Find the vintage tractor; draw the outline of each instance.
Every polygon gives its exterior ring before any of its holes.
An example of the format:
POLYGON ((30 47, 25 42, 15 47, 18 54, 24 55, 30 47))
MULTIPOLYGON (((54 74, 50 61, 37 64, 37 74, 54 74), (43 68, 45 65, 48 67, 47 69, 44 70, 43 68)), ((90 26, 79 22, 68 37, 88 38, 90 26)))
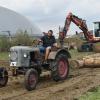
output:
MULTIPOLYGON (((12 69, 12 75, 15 76, 21 75, 25 75, 25 85, 26 89, 30 91, 34 89, 35 89, 36 85, 37 85, 40 74, 44 71, 42 70, 47 70, 51 71, 51 75, 53 80, 56 81, 64 80, 68 77, 69 71, 69 64, 68 59, 71 57, 68 51, 64 46, 64 40, 67 35, 67 34, 71 21, 75 23, 78 26, 80 26, 81 20, 77 17, 72 15, 72 13, 69 13, 69 14, 66 18, 64 27, 62 31, 59 31, 59 41, 61 46, 60 46, 61 48, 52 47, 51 52, 50 51, 47 61, 49 63, 44 63, 44 59, 45 51, 38 45, 33 47, 25 46, 15 46, 10 48, 10 65, 12 69)), ((0 86, 4 86, 6 85, 8 80, 8 75, 9 77, 7 70, 4 68, 0 68, 0 86)), ((85 34, 88 38, 87 27, 85 28, 82 26, 87 26, 82 24, 81 28, 84 32, 85 30, 85 34)), ((89 37, 90 41, 92 37, 89 37)))
MULTIPOLYGON (((25 82, 25 88, 30 91, 36 88, 37 83, 41 73, 44 71, 42 70, 49 70, 51 72, 51 76, 54 81, 59 81, 64 80, 68 77, 69 69, 69 65, 68 58, 70 58, 71 57, 68 51, 64 48, 56 48, 54 47, 52 48, 50 53, 48 57, 48 61, 47 62, 49 63, 44 64, 43 61, 44 63, 44 58, 45 50, 44 52, 41 48, 41 46, 32 47, 26 46, 15 46, 10 48, 10 67, 12 70, 12 75, 14 76, 25 75, 25 79, 24 84, 25 82)), ((0 71, 0 86, 4 86, 6 85, 8 80, 8 75, 9 77, 7 70, 5 68, 1 68, 0 71)))

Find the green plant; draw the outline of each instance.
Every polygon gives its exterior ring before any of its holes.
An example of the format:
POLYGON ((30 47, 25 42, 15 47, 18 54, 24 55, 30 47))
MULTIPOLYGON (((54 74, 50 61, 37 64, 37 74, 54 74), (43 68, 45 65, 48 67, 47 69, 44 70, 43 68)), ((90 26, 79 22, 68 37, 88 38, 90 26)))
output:
POLYGON ((10 47, 10 42, 8 38, 9 37, 4 36, 2 37, 0 37, 0 51, 8 51, 10 47))
POLYGON ((32 45, 32 38, 29 36, 27 31, 25 31, 19 30, 15 35, 15 37, 12 41, 12 45, 23 45, 27 46, 32 45))

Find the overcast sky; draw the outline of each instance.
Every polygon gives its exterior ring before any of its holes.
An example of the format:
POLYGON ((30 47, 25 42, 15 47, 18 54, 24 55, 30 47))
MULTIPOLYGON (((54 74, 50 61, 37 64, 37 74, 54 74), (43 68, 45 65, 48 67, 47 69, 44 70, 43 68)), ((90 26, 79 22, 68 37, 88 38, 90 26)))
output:
MULTIPOLYGON (((17 12, 27 17, 31 22, 36 24, 42 31, 48 31, 49 29, 53 29, 55 33, 56 31, 57 33, 59 25, 62 26, 64 25, 64 22, 66 17, 69 12, 71 12, 83 19, 87 20, 87 23, 89 27, 89 29, 92 29, 93 24, 91 23, 95 21, 100 21, 100 0, 0 0, 0 6, 2 6, 8 8, 17 12)), ((78 28, 73 24, 72 23, 71 28, 69 33, 73 33, 73 32, 78 30, 78 28)))

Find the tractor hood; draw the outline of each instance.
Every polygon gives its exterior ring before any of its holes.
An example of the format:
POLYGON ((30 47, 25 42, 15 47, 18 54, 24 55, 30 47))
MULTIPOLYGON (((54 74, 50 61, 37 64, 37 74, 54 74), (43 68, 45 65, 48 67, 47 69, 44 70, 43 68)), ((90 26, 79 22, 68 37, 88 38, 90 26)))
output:
POLYGON ((14 46, 10 48, 10 51, 22 50, 23 52, 23 50, 28 51, 39 51, 39 48, 30 46, 14 46))

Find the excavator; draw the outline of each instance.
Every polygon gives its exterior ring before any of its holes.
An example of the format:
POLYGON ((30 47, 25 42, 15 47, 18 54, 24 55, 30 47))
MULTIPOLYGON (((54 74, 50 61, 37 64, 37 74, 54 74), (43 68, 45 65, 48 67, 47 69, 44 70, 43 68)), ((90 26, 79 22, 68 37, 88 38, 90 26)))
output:
POLYGON ((76 16, 70 12, 66 18, 65 23, 63 30, 59 32, 59 38, 61 46, 63 46, 64 42, 64 38, 65 39, 71 23, 72 21, 77 27, 78 25, 79 29, 81 29, 83 33, 86 40, 85 44, 84 42, 79 48, 78 46, 78 51, 84 51, 82 52, 89 51, 93 51, 93 47, 94 43, 100 42, 100 22, 94 22, 95 28, 94 30, 95 34, 97 37, 94 36, 92 32, 89 31, 87 25, 86 26, 86 21, 82 19, 77 16, 76 16))

